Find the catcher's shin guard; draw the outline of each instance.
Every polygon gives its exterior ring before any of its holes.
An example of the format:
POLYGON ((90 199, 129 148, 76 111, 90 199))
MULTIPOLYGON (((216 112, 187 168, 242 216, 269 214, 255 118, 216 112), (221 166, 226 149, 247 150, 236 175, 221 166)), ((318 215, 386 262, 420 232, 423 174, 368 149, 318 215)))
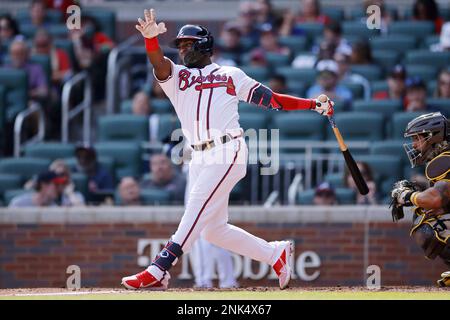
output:
POLYGON ((440 287, 450 287, 450 271, 446 271, 448 272, 443 272, 441 275, 441 279, 437 280, 437 285, 440 287))

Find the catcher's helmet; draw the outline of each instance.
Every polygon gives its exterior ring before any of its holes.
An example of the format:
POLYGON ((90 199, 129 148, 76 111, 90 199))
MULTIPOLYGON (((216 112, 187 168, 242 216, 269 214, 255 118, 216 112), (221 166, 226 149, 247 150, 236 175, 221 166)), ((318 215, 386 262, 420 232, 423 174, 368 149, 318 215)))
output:
POLYGON ((202 54, 212 54, 214 42, 214 38, 206 28, 202 26, 198 25, 192 25, 188 24, 183 26, 179 31, 176 38, 171 42, 171 47, 178 48, 179 42, 183 39, 191 39, 195 40, 193 47, 194 50, 202 54))
POLYGON ((424 164, 432 159, 449 147, 450 137, 450 121, 443 115, 439 112, 438 112, 421 115, 409 122, 405 131, 404 136, 406 138, 412 137, 418 135, 424 136, 424 141, 420 151, 413 147, 413 143, 404 144, 404 147, 412 166, 413 167, 424 164))

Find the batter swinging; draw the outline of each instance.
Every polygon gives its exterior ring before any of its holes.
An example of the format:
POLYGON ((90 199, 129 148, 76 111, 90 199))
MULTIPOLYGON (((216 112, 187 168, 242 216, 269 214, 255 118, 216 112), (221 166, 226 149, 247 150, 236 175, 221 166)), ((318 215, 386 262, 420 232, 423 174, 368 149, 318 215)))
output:
POLYGON ((145 21, 139 18, 136 27, 144 36, 147 55, 154 68, 154 75, 173 105, 180 120, 183 132, 193 150, 189 171, 189 191, 185 211, 177 230, 165 247, 156 257, 148 268, 142 272, 122 279, 122 284, 128 289, 151 288, 166 289, 170 278, 169 270, 182 254, 189 251, 193 243, 200 235, 209 242, 221 247, 252 259, 270 264, 278 276, 280 289, 285 289, 292 275, 288 257, 292 254, 292 244, 287 241, 268 242, 228 223, 228 201, 231 190, 246 174, 248 150, 239 124, 238 101, 245 101, 267 109, 289 110, 308 109, 316 111, 325 116, 333 115, 333 102, 327 100, 324 104, 315 99, 303 99, 275 93, 268 88, 251 78, 238 68, 232 67, 222 67, 212 62, 213 38, 206 28, 196 25, 186 25, 182 27, 172 45, 179 49, 179 56, 184 65, 175 64, 164 55, 158 44, 157 36, 167 31, 163 22, 156 24, 155 13, 152 9, 144 11, 145 21))

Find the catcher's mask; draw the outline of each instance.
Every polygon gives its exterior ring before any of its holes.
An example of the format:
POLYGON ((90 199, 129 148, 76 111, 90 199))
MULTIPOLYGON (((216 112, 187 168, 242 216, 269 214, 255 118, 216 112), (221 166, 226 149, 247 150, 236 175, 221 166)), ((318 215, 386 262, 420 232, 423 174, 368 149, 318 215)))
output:
POLYGON ((431 160, 443 151, 449 147, 450 135, 450 122, 446 118, 446 117, 439 112, 435 112, 422 115, 417 117, 408 123, 407 127, 404 134, 404 138, 422 137, 420 150, 415 148, 414 147, 414 142, 410 143, 406 143, 403 145, 411 164, 412 168, 426 163, 431 160))
POLYGON ((177 36, 170 44, 170 46, 177 49, 181 41, 185 39, 190 39, 195 41, 192 47, 186 54, 183 62, 185 66, 190 67, 194 67, 206 56, 211 56, 213 51, 214 39, 210 33, 205 27, 198 25, 189 25, 189 24, 182 27, 179 31, 177 36))

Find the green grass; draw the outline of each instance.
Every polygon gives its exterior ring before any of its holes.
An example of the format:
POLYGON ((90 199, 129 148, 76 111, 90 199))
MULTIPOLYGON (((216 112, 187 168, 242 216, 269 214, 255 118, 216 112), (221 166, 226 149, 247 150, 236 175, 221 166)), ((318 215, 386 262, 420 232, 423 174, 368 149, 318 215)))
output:
POLYGON ((0 300, 8 299, 47 300, 246 300, 250 299, 255 300, 357 300, 450 300, 450 290, 414 291, 366 291, 361 290, 357 291, 351 290, 327 291, 323 290, 316 291, 312 290, 262 291, 239 291, 190 291, 142 292, 95 293, 72 295, 44 295, 22 296, 0 296, 0 300))

